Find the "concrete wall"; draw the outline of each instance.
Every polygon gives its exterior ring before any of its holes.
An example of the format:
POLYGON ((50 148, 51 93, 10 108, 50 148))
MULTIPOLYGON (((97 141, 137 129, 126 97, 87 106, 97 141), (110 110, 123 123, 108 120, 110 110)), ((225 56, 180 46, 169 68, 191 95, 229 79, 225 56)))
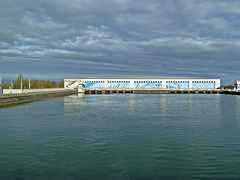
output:
POLYGON ((26 93, 31 93, 46 92, 52 92, 63 91, 67 89, 61 88, 46 88, 44 89, 22 89, 24 90, 18 89, 3 89, 3 94, 11 94, 26 93))
POLYGON ((22 93, 24 92, 20 89, 3 89, 3 94, 17 94, 22 93))
POLYGON ((54 92, 59 91, 63 91, 66 89, 64 88, 45 88, 43 89, 25 89, 24 88, 23 93, 29 93, 44 92, 49 92, 56 91, 54 92))

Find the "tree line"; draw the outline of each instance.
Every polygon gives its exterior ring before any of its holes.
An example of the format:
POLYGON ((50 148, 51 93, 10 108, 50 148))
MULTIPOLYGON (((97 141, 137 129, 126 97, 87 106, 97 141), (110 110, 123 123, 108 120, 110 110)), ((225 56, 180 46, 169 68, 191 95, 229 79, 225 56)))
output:
MULTIPOLYGON (((38 80, 30 79, 30 88, 32 89, 49 88, 63 88, 64 86, 64 82, 63 80, 59 82, 52 81, 48 80, 38 80)), ((17 76, 17 80, 13 80, 13 88, 16 89, 21 89, 21 78, 22 80, 22 88, 24 89, 28 89, 29 87, 29 80, 25 80, 24 81, 22 73, 17 76)), ((3 89, 7 89, 11 88, 11 83, 3 81, 2 87, 3 89)))

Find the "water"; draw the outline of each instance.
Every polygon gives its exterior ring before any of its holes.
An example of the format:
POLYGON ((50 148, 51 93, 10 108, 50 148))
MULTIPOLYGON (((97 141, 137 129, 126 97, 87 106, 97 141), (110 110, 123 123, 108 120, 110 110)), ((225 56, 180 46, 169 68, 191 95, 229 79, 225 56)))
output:
POLYGON ((52 98, 30 103, 0 109, 0 179, 190 179, 240 179, 240 96, 212 94, 122 94, 113 94, 111 95, 89 95, 52 98))

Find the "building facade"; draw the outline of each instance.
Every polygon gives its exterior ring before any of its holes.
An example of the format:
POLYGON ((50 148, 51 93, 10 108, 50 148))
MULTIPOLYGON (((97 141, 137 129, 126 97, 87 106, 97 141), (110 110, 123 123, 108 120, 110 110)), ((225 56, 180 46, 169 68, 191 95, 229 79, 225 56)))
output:
POLYGON ((213 89, 220 88, 220 79, 64 79, 64 87, 67 88, 76 88, 78 84, 78 83, 82 82, 85 84, 85 88, 118 88, 122 89, 147 88, 153 88, 170 89, 174 89, 178 88, 183 89, 213 89))

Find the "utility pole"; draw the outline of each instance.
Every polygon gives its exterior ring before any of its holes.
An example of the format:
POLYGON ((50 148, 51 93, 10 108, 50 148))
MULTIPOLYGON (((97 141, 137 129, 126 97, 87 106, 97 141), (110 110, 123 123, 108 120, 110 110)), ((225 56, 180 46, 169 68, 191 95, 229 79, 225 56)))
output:
POLYGON ((0 94, 2 94, 2 78, 0 76, 0 94))

